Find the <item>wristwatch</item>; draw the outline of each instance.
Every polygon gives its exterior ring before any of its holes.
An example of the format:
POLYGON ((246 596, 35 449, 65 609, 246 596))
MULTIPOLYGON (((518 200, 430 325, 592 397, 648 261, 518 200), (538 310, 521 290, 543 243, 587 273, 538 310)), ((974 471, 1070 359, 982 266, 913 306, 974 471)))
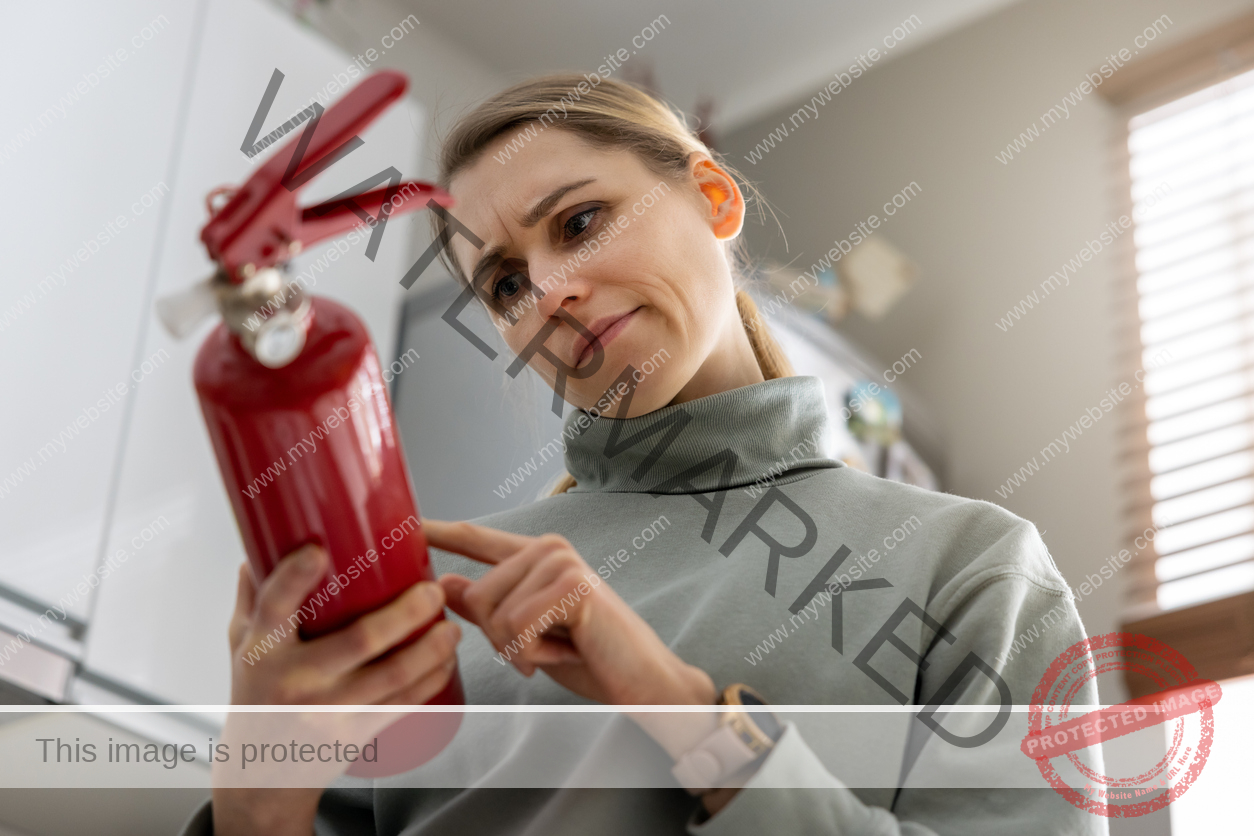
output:
MULTIPOLYGON (((773 748, 783 732, 783 726, 772 712, 731 710, 721 714, 718 728, 694 748, 683 755, 672 769, 672 774, 691 794, 698 795, 723 785, 727 780, 753 762, 763 757, 773 748)), ((733 684, 724 689, 718 701, 718 705, 759 707, 767 704, 764 698, 754 690, 743 684, 733 684)))

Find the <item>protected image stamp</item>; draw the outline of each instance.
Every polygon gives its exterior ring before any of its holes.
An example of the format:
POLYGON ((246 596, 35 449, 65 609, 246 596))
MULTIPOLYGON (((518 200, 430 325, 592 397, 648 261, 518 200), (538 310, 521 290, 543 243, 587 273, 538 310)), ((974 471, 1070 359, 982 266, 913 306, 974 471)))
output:
POLYGON ((1160 810, 1184 794, 1200 774, 1210 753, 1214 729, 1213 706, 1222 696, 1218 683, 1198 677, 1196 670, 1183 656, 1165 643, 1144 635, 1114 632, 1075 643, 1049 666, 1031 699, 1027 734, 1020 749, 1035 762, 1046 781, 1074 806, 1100 816, 1127 818, 1141 816, 1160 810), (1122 777, 1103 774, 1100 743, 1147 729, 1167 723, 1166 755, 1137 775, 1122 777), (1153 694, 1079 715, 1070 709, 1079 690, 1099 675, 1127 671, 1147 678, 1157 689, 1153 694))

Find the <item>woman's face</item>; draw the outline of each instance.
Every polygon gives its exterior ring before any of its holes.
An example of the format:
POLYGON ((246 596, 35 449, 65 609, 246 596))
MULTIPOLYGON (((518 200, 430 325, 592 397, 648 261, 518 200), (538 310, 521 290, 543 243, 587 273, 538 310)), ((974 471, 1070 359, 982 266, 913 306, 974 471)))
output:
POLYGON ((738 234, 743 218, 744 202, 733 180, 706 157, 694 154, 685 180, 679 184, 653 173, 630 151, 596 148, 568 130, 544 130, 503 163, 495 157, 517 134, 513 129, 489 145, 476 163, 459 173, 450 184, 455 217, 485 243, 478 249, 462 235, 452 236, 452 252, 465 275, 470 276, 510 348, 575 406, 624 418, 763 379, 735 307, 733 281, 722 241, 738 234), (624 392, 634 385, 629 412, 617 409, 624 392))

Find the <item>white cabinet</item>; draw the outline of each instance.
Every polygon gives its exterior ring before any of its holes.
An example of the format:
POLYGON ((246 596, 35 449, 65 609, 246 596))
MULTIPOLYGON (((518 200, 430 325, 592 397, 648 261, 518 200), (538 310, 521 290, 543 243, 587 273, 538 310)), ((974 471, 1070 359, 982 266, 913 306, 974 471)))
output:
POLYGON ((187 58, 195 41, 192 4, 134 0, 123 4, 6 4, 0 29, 0 74, 7 80, 0 120, 0 223, 4 263, 0 298, 0 584, 49 606, 61 602, 72 622, 86 617, 91 596, 75 595, 74 585, 93 570, 99 554, 127 408, 133 399, 116 395, 129 387, 145 302, 170 203, 168 190, 187 58))
MULTIPOLYGON (((183 343, 170 339, 154 317, 152 301, 206 276, 213 270, 197 235, 206 218, 205 195, 217 185, 240 185, 257 166, 238 150, 275 67, 286 76, 262 132, 267 134, 348 71, 350 57, 262 0, 217 0, 180 4, 129 1, 118 4, 75 3, 70 20, 57 20, 55 10, 29 5, 5 26, 7 77, 26 77, 30 86, 14 84, 6 118, 32 119, 116 43, 135 53, 66 115, 40 132, 37 142, 0 164, 5 187, 6 270, 2 311, 113 216, 139 210, 131 224, 56 289, 0 331, 6 398, 0 401, 0 481, 117 382, 126 383, 127 394, 0 500, 0 584, 46 604, 53 604, 104 559, 117 567, 75 605, 74 613, 87 624, 81 663, 88 680, 114 682, 160 701, 221 704, 229 699, 226 630, 243 551, 192 387, 192 362, 209 325, 183 343), (134 49, 129 40, 161 15, 163 29, 134 49), (165 189, 145 207, 143 195, 160 182, 165 189), (30 38, 21 31, 59 32, 56 39, 30 38)), ((409 263, 413 217, 390 220, 374 263, 365 258, 364 241, 319 273, 313 292, 345 301, 362 316, 385 357, 394 350, 403 274, 409 263)), ((306 204, 325 199, 391 166, 414 178, 424 114, 405 98, 361 134, 365 144, 311 183, 301 198, 306 204)), ((297 272, 317 260, 328 244, 315 245, 292 263, 297 272)), ((0 610, 0 624, 12 625, 12 605, 0 610)), ((6 123, 0 144, 13 132, 6 123)))

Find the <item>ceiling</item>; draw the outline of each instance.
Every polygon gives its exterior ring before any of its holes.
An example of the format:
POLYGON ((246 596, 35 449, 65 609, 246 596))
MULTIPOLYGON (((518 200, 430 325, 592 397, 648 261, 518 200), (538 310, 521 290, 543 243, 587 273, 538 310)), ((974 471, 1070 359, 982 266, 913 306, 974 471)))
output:
POLYGON ((778 0, 702 0, 611 2, 604 0, 529 0, 525 3, 496 0, 400 0, 420 17, 424 26, 430 26, 512 81, 554 70, 593 70, 620 47, 633 52, 632 39, 656 21, 654 37, 627 59, 614 76, 640 82, 642 71, 652 70, 659 91, 674 104, 691 113, 699 99, 709 96, 716 103, 711 119, 714 130, 732 131, 784 103, 814 95, 831 77, 874 46, 883 52, 885 35, 915 14, 920 25, 879 61, 889 60, 1017 0, 778 0))

